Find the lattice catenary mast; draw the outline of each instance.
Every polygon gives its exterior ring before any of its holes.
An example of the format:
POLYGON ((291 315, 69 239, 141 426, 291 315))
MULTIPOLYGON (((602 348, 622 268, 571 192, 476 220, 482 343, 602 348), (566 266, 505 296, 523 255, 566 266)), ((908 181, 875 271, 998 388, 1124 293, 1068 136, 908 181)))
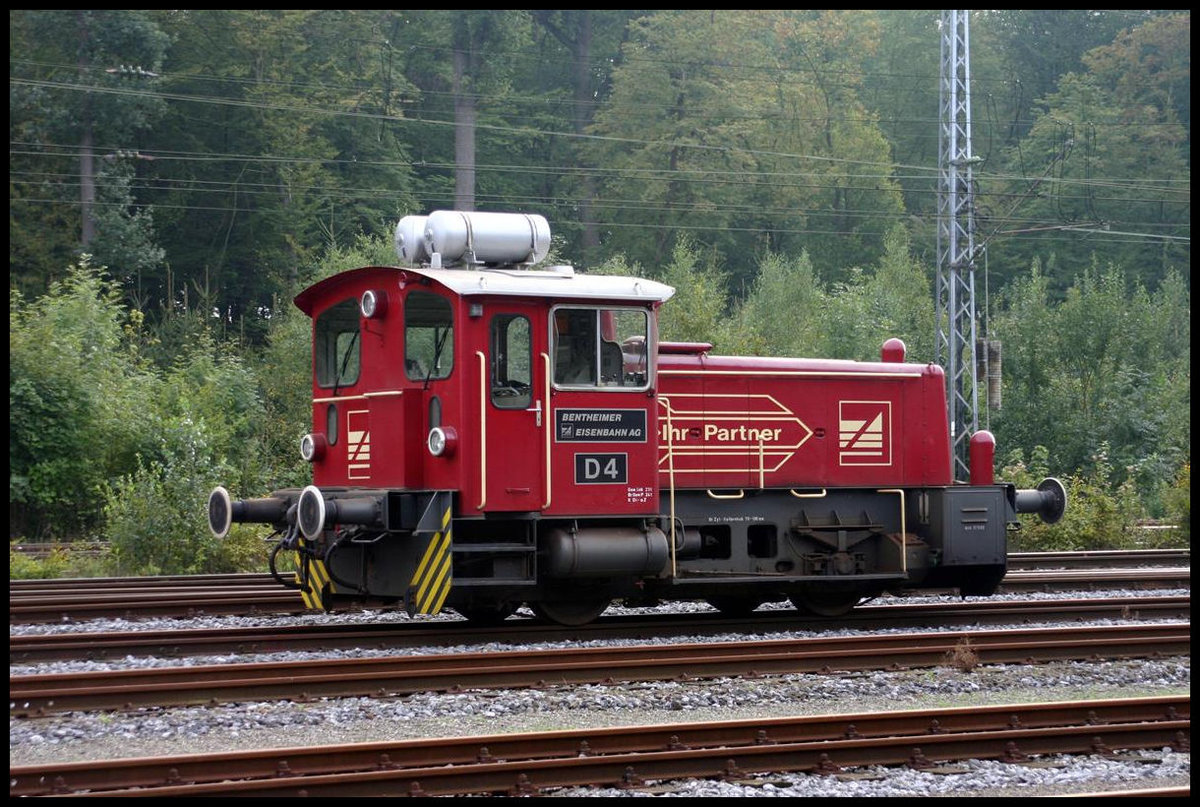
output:
POLYGON ((940 24, 941 34, 939 173, 937 232, 938 273, 937 278, 936 360, 946 371, 948 390, 948 411, 955 480, 969 479, 969 439, 978 428, 976 366, 974 355, 976 340, 976 325, 974 285, 975 263, 974 199, 972 169, 978 159, 972 155, 969 92, 969 56, 968 11, 942 11, 940 24))

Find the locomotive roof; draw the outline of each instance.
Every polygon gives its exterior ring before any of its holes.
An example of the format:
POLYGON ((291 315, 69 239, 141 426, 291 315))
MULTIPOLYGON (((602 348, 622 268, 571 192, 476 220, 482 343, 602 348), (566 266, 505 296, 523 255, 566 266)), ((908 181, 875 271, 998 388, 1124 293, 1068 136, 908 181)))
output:
POLYGON ((426 278, 461 296, 495 295, 552 298, 586 299, 600 301, 664 302, 674 294, 675 288, 659 282, 638 277, 578 274, 570 267, 552 267, 546 270, 534 270, 511 267, 468 269, 437 269, 422 267, 393 267, 369 266, 341 273, 320 281, 301 292, 295 299, 295 304, 310 315, 316 300, 367 274, 388 273, 411 275, 426 278))

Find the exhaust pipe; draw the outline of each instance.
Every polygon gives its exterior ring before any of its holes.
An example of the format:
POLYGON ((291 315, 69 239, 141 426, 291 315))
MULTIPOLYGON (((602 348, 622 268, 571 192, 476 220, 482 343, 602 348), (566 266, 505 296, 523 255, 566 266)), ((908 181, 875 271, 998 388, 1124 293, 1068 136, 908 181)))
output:
POLYGON ((1061 482, 1055 478, 1049 477, 1040 482, 1035 490, 1016 490, 1015 495, 1015 510, 1019 513, 1036 513, 1040 516, 1044 523, 1051 524, 1057 523, 1063 516, 1067 501, 1067 496, 1065 488, 1061 482))

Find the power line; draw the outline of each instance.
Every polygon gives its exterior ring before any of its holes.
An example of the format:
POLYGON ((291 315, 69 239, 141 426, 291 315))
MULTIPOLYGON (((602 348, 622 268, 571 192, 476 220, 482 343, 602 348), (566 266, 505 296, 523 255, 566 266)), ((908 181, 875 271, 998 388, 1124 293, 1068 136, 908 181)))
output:
MULTIPOLYGON (((254 195, 278 195, 279 182, 255 182, 157 176, 130 179, 128 186, 131 190, 171 193, 226 193, 233 192, 254 195)), ((291 191, 313 192, 324 196, 354 201, 397 196, 391 189, 334 185, 304 185, 288 184, 291 191)), ((762 215, 835 215, 834 211, 824 208, 768 207, 758 204, 739 204, 717 203, 710 206, 715 212, 736 213, 754 213, 762 215)), ((57 185, 66 188, 78 187, 79 173, 24 171, 10 171, 10 181, 17 186, 36 186, 50 180, 58 180, 57 185)), ((596 200, 595 205, 620 209, 690 210, 691 206, 668 205, 645 202, 639 199, 602 197, 596 200)), ((840 216, 905 220, 911 215, 905 211, 889 214, 873 208, 862 209, 844 208, 835 212, 840 216)), ((1172 223, 1118 219, 1107 219, 1107 225, 1121 224, 1152 228, 1188 228, 1191 222, 1172 223)), ((539 197, 525 195, 519 200, 554 205, 573 203, 573 198, 564 196, 539 197)), ((991 225, 1033 223, 1039 220, 1006 216, 989 216, 985 218, 991 225)), ((834 186, 781 186, 776 183, 769 186, 773 190, 782 187, 815 187, 831 190, 834 186)), ((1122 197, 1114 200, 1123 202, 1142 201, 1158 203, 1157 199, 1136 200, 1122 197)), ((520 171, 520 166, 505 166, 505 170, 520 171)), ((1067 197, 1078 200, 1084 197, 1067 197)))
MULTIPOLYGON (((760 228, 729 226, 722 225, 722 232, 761 233, 768 232, 784 235, 820 235, 840 237, 862 237, 867 236, 882 237, 884 233, 876 231, 869 232, 836 230, 818 230, 774 227, 770 228, 760 228)), ((656 224, 644 222, 625 222, 604 220, 589 223, 608 231, 629 230, 711 232, 711 227, 695 224, 656 224)), ((152 205, 156 209, 204 210, 238 214, 260 212, 254 209, 207 206, 173 205, 152 205)), ((1095 244, 1125 244, 1139 242, 1157 237, 1134 234, 1138 237, 1088 239, 1095 244)), ((10 199, 10 203, 43 203, 79 206, 79 201, 44 199, 10 199)), ((1072 242, 1077 239, 1048 236, 1044 240, 1072 242)), ((120 203, 94 202, 96 206, 125 207, 120 203)), ((453 202, 452 193, 441 197, 447 205, 453 202)), ((933 221, 924 221, 927 226, 932 227, 933 221)), ((481 196, 481 201, 489 201, 487 196, 481 196)), ((579 227, 590 222, 578 222, 579 227)))
MULTIPOLYGON (((745 181, 748 172, 705 168, 687 169, 668 169, 628 167, 620 168, 476 163, 477 170, 512 171, 560 175, 607 177, 618 179, 659 179, 675 181, 692 176, 707 178, 695 181, 722 181, 721 176, 745 181)), ((260 161, 266 163, 316 164, 367 167, 453 170, 455 164, 426 161, 353 159, 172 151, 144 149, 140 152, 159 161, 260 161)), ((1190 180, 1182 178, 1124 180, 1112 179, 1075 179, 1067 177, 1046 177, 1042 183, 1086 188, 1099 187, 1181 194, 1180 202, 1190 204, 1190 180), (1155 187, 1162 184, 1189 185, 1179 189, 1155 187)), ((908 175, 887 173, 864 174, 792 171, 757 171, 750 175, 761 179, 813 177, 842 180, 893 181, 935 179, 921 174, 908 175)), ((9 145, 70 150, 46 153, 35 149, 25 150, 10 148, 10 155, 79 157, 78 146, 13 141, 9 145)), ((1029 181, 1026 176, 977 171, 976 176, 982 180, 1009 181, 1029 181)), ((1164 202, 1162 198, 1131 199, 1126 197, 1104 197, 1116 201, 1164 202)), ((846 186, 817 183, 803 186, 821 189, 844 188, 846 186)), ((934 172, 935 168, 896 165, 910 170, 934 172)), ((1001 198, 1015 194, 993 192, 988 195, 1001 198)), ((914 193, 934 192, 909 188, 905 192, 914 193)), ((885 163, 861 163, 867 165, 889 165, 885 163)), ((1066 199, 1082 199, 1090 197, 1062 197, 1066 199)), ((855 190, 871 190, 864 187, 855 190)))
MULTIPOLYGON (((412 107, 421 99, 466 98, 481 107, 491 105, 509 112, 518 104, 556 109, 582 107, 613 111, 623 115, 645 110, 656 112, 663 110, 661 105, 638 104, 602 99, 580 102, 570 98, 550 98, 517 94, 507 92, 498 97, 491 93, 452 92, 418 88, 414 98, 396 98, 391 102, 412 107)), ((199 80, 258 88, 267 87, 302 90, 317 90, 352 97, 372 91, 360 86, 274 80, 267 78, 220 77, 189 73, 163 76, 164 80, 199 80)), ((861 117, 841 116, 817 116, 809 118, 763 112, 736 114, 722 112, 721 120, 777 120, 798 123, 823 123, 828 121, 899 126, 936 126, 937 117, 882 118, 866 115, 861 117)), ((1131 128, 1178 126, 1178 122, 1166 121, 1125 120, 1118 117, 1111 120, 1092 120, 1092 124, 1097 126, 1131 128)), ((9 59, 11 63, 60 68, 78 74, 78 66, 9 59)), ((60 82, 53 82, 48 79, 19 79, 10 76, 10 81, 21 81, 34 86, 43 81, 48 88, 63 88, 60 82)), ((1005 122, 1003 126, 1032 126, 1037 120, 1014 120, 1005 122)), ((156 90, 131 90, 130 94, 154 95, 156 90)), ((923 135, 918 133, 909 137, 932 138, 937 134, 923 135)), ((224 96, 208 96, 233 102, 238 100, 224 96)), ((76 85, 90 89, 104 85, 76 85)), ((933 95, 933 91, 920 90, 922 94, 933 95)), ((703 120, 703 109, 695 114, 703 120)), ((94 72, 104 72, 103 68, 95 67, 94 72)), ((198 95, 191 98, 198 100, 205 98, 198 95)), ((423 115, 430 111, 422 108, 423 115)))

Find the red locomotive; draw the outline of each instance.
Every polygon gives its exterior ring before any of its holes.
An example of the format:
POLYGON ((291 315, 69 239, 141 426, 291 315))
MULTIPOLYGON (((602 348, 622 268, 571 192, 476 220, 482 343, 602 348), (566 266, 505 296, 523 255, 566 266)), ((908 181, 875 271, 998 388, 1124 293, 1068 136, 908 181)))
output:
POLYGON ((383 601, 425 615, 449 608, 480 623, 504 619, 524 603, 544 619, 575 626, 595 619, 615 598, 636 606, 671 600, 705 600, 723 612, 744 615, 765 602, 787 599, 804 611, 836 616, 880 592, 937 586, 976 595, 992 594, 1006 570, 1006 532, 1022 512, 1057 521, 1066 506, 1065 490, 1054 478, 1029 491, 992 481, 994 442, 986 431, 973 435, 970 485, 954 483, 942 368, 904 362, 904 343, 889 339, 879 362, 712 356, 708 344, 658 342, 657 313, 674 289, 652 280, 576 273, 568 266, 533 269, 549 250, 549 226, 539 215, 441 211, 401 219, 395 236, 403 267, 365 267, 333 276, 306 289, 294 302, 313 319, 313 431, 301 438, 301 454, 313 467, 313 485, 237 502, 220 486, 208 498, 209 526, 222 537, 234 522, 272 523, 282 535, 271 555, 271 569, 316 609, 383 601), (294 581, 275 570, 279 552, 297 553, 294 581))

